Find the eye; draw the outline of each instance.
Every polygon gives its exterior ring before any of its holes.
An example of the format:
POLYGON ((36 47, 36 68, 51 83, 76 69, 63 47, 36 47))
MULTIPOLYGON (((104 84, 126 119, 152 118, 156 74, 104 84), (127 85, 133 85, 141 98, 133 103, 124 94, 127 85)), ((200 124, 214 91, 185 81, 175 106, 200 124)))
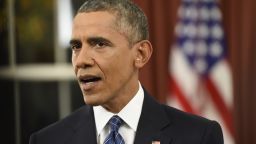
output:
POLYGON ((87 42, 88 42, 88 43, 91 47, 99 49, 107 47, 112 46, 112 43, 108 40, 104 38, 100 37, 92 37, 94 38, 89 38, 87 42))
POLYGON ((72 50, 77 50, 81 48, 82 46, 83 45, 79 42, 73 42, 75 43, 71 43, 70 46, 72 50))
POLYGON ((101 41, 97 42, 95 45, 95 47, 100 48, 107 46, 109 45, 105 42, 101 41))

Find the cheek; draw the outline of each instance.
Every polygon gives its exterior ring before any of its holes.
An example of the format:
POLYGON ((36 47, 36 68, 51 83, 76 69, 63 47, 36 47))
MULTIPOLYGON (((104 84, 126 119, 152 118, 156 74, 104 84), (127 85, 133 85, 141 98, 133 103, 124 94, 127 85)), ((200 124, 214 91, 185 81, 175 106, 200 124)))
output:
POLYGON ((72 65, 74 65, 75 60, 75 56, 73 50, 72 52, 71 59, 72 65))
POLYGON ((130 74, 133 70, 133 65, 131 59, 128 58, 128 55, 127 57, 125 56, 118 56, 120 57, 116 57, 116 59, 115 59, 107 65, 108 67, 107 69, 109 74, 113 79, 117 79, 119 81, 121 79, 123 79, 129 75, 130 75, 130 74))
POLYGON ((75 62, 76 62, 76 57, 72 54, 71 60, 74 72, 75 72, 76 75, 78 70, 75 62))
POLYGON ((112 58, 106 59, 102 59, 98 61, 98 65, 101 70, 104 74, 107 80, 111 79, 112 80, 118 77, 119 77, 119 76, 122 71, 120 65, 120 61, 118 57, 114 57, 112 58))
POLYGON ((134 67, 133 58, 132 54, 130 50, 125 50, 121 51, 116 51, 112 53, 108 53, 108 55, 105 55, 100 57, 96 57, 95 60, 97 61, 98 65, 105 75, 106 75, 107 79, 111 78, 113 80, 119 80, 124 78, 122 77, 127 77, 132 70, 133 72, 134 67))

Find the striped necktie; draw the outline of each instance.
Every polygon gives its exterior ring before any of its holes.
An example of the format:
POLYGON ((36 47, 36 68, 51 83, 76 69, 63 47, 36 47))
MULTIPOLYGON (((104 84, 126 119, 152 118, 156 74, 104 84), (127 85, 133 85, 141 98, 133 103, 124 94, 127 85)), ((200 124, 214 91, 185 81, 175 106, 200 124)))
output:
POLYGON ((111 130, 109 134, 106 138, 104 142, 104 144, 125 144, 124 140, 120 134, 118 132, 118 128, 119 130, 120 126, 123 122, 123 120, 119 117, 116 115, 114 116, 110 119, 108 123, 110 126, 111 130))

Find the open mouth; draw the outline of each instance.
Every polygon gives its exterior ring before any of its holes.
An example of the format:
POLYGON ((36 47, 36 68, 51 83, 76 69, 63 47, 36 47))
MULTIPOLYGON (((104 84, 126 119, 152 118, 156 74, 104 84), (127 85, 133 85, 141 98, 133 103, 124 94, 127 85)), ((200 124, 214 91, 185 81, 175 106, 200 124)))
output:
POLYGON ((81 83, 91 83, 96 82, 101 80, 103 78, 96 76, 83 76, 85 77, 80 77, 79 80, 81 83))

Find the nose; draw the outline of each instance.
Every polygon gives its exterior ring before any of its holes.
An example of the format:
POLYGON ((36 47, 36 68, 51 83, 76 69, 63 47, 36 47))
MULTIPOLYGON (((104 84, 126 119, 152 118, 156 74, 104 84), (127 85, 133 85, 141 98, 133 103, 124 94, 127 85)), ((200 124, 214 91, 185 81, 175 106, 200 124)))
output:
POLYGON ((72 55, 72 59, 73 65, 77 68, 83 68, 83 69, 91 67, 95 64, 95 60, 93 58, 90 50, 84 47, 82 47, 79 51, 75 52, 74 51, 72 55))

